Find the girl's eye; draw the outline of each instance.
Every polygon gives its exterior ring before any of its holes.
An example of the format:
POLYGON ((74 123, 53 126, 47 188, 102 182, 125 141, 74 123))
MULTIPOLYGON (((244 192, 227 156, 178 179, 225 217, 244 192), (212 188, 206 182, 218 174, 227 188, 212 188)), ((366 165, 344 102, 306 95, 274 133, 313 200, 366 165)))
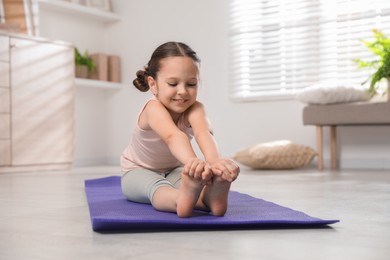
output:
MULTIPOLYGON (((187 83, 186 85, 189 87, 196 87, 197 85, 197 83, 187 83)), ((177 83, 170 83, 168 82, 167 84, 172 87, 175 87, 179 84, 177 83)))

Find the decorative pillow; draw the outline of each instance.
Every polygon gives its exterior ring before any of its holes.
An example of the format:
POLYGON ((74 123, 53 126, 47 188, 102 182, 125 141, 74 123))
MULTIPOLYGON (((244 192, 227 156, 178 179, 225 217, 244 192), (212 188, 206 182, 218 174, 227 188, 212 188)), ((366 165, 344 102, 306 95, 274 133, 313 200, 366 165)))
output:
POLYGON ((366 101, 370 99, 369 94, 365 91, 356 87, 344 86, 339 84, 326 83, 314 85, 303 90, 297 95, 297 99, 303 103, 312 104, 318 104, 323 105, 328 104, 343 103, 361 101, 366 101))
POLYGON ((309 164, 317 153, 312 148, 305 146, 293 143, 287 140, 277 141, 257 144, 246 148, 239 151, 234 155, 234 159, 238 161, 238 162, 255 169, 290 169, 299 168, 309 164))

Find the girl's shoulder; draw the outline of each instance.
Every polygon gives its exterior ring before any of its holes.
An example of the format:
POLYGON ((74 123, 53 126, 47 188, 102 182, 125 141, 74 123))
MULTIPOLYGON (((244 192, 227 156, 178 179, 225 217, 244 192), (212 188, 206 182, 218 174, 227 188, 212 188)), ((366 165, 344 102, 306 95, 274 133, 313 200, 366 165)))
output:
POLYGON ((145 104, 142 112, 146 111, 147 112, 151 112, 155 113, 157 112, 164 111, 165 113, 166 109, 165 106, 158 100, 154 98, 150 98, 145 104))
POLYGON ((153 99, 149 99, 144 105, 139 114, 138 119, 138 125, 141 129, 145 130, 149 130, 151 129, 148 121, 148 115, 152 115, 155 114, 160 111, 163 107, 163 106, 158 100, 151 98, 153 99))
POLYGON ((203 122, 208 121, 204 105, 201 102, 197 101, 188 109, 187 113, 185 113, 185 120, 186 124, 191 126, 192 127, 195 125, 193 124, 198 124, 199 122, 203 122))
POLYGON ((203 104, 199 101, 197 101, 186 111, 187 116, 189 116, 195 114, 201 113, 203 114, 205 113, 205 109, 203 104))

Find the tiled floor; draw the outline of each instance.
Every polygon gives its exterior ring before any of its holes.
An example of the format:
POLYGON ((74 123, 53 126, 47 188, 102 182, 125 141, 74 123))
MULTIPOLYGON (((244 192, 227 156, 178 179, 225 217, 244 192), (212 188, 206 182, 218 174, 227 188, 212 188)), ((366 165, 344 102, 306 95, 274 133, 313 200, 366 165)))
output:
POLYGON ((233 185, 232 189, 274 202, 306 213, 312 216, 327 219, 340 219, 341 222, 322 229, 270 229, 223 231, 173 232, 159 232, 103 234, 93 232, 91 228, 88 209, 83 186, 84 180, 94 178, 119 174, 117 167, 96 167, 92 168, 77 168, 70 171, 0 174, 0 259, 9 260, 18 259, 73 259, 159 259, 292 259, 333 259, 352 260, 365 259, 370 260, 390 258, 390 171, 347 170, 318 172, 314 169, 309 169, 290 171, 255 171, 243 169, 239 178, 233 185))

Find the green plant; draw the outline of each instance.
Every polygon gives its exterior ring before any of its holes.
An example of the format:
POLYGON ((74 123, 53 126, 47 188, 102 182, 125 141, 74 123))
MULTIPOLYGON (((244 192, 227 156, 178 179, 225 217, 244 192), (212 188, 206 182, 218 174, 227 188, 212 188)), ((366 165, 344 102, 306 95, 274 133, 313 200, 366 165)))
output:
POLYGON ((390 39, 384 34, 378 30, 374 29, 373 28, 373 32, 375 40, 373 42, 362 40, 362 42, 371 52, 377 56, 377 59, 372 61, 366 61, 359 59, 354 59, 358 66, 358 68, 372 68, 377 70, 364 82, 362 84, 366 83, 371 78, 370 86, 368 92, 373 96, 377 91, 379 81, 384 78, 390 78, 390 39))
POLYGON ((87 66, 89 71, 93 71, 95 67, 95 65, 92 59, 89 55, 87 50, 83 53, 85 54, 81 54, 77 48, 75 48, 75 62, 76 66, 80 66, 85 65, 87 66))

